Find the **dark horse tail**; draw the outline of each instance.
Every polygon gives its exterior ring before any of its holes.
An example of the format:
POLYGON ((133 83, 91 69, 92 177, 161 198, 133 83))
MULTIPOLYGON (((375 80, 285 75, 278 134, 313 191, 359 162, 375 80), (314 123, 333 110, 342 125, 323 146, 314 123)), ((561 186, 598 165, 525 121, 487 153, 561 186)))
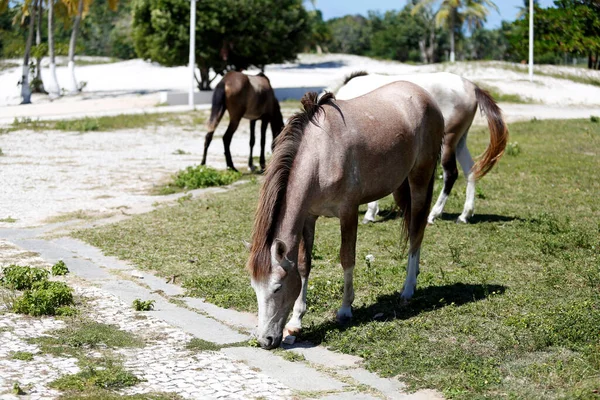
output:
POLYGON ((212 100, 212 105, 211 114, 207 125, 209 132, 215 130, 216 126, 220 121, 223 116, 226 109, 226 101, 225 84, 224 80, 221 80, 214 90, 212 100))
POLYGON ((487 116, 488 126, 490 133, 490 142, 486 150, 479 158, 472 170, 477 180, 490 171, 499 160, 503 154, 507 143, 509 132, 502 115, 502 112, 493 98, 487 91, 475 86, 475 93, 477 102, 482 112, 487 116))

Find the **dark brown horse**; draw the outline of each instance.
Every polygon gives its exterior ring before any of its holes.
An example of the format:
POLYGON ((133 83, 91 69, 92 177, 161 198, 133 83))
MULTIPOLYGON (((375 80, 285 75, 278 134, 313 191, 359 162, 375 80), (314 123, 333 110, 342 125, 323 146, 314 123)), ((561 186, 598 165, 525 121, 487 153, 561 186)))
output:
POLYGON ((242 118, 250 119, 250 154, 248 163, 249 169, 254 170, 252 153, 255 140, 255 126, 257 120, 261 120, 261 145, 260 164, 263 171, 265 167, 265 143, 267 126, 270 122, 274 140, 281 131, 284 125, 279 103, 275 96, 269 80, 263 73, 253 76, 234 71, 230 71, 224 76, 215 89, 213 94, 211 115, 207 125, 208 129, 205 139, 202 165, 206 164, 207 152, 215 130, 224 114, 225 110, 229 111, 230 122, 223 138, 227 167, 231 169, 236 170, 232 161, 230 150, 230 144, 233 136, 242 118))
POLYGON ((282 340, 284 325, 293 307, 293 314, 285 329, 289 334, 300 332, 302 318, 306 310, 306 298, 316 220, 320 216, 334 216, 340 218, 341 232, 340 260, 344 271, 344 291, 342 305, 338 312, 338 320, 352 318, 351 305, 354 299, 353 274, 355 259, 359 205, 392 193, 404 216, 405 229, 410 240, 407 276, 401 297, 409 299, 414 293, 419 266, 420 250, 432 197, 434 174, 444 134, 444 120, 438 105, 424 89, 409 82, 396 82, 349 101, 335 101, 332 94, 326 93, 318 102, 316 93, 309 93, 301 100, 305 110, 291 118, 276 143, 272 159, 267 169, 256 214, 248 266, 258 302, 258 323, 257 338, 262 347, 271 348, 278 346, 282 340))

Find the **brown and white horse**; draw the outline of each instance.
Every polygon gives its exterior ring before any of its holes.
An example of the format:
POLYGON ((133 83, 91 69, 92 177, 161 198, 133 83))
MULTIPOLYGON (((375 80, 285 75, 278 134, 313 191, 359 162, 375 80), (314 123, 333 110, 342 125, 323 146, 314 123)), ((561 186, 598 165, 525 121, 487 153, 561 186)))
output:
MULTIPOLYGON (((500 109, 489 93, 481 89, 474 83, 457 75, 448 72, 399 75, 369 75, 364 72, 356 72, 347 77, 342 87, 337 90, 336 98, 347 100, 364 94, 384 85, 400 80, 412 82, 427 90, 437 102, 443 114, 445 122, 445 135, 441 161, 443 169, 444 186, 428 218, 429 223, 433 223, 435 219, 442 214, 446 202, 458 175, 456 159, 460 164, 467 181, 466 198, 463 210, 456 222, 466 223, 474 212, 475 190, 475 182, 482 177, 498 162, 504 151, 508 138, 508 131, 500 109), (474 163, 466 143, 467 135, 478 107, 486 114, 490 135, 490 144, 478 161, 474 163)), ((377 202, 370 202, 363 222, 373 221, 378 211, 377 202)))
POLYGON ((317 101, 317 93, 307 93, 302 100, 304 111, 293 116, 277 139, 273 156, 268 166, 257 209, 247 266, 258 301, 258 320, 257 339, 263 348, 274 348, 280 344, 287 318, 293 306, 293 314, 285 330, 292 335, 301 331, 301 320, 306 310, 306 298, 316 220, 320 216, 334 216, 340 218, 341 232, 340 260, 344 271, 344 291, 342 305, 337 314, 339 321, 351 318, 351 305, 354 299, 353 281, 359 205, 393 193, 397 203, 404 213, 404 228, 410 240, 408 267, 402 297, 407 299, 412 296, 416 286, 421 245, 431 202, 435 170, 444 133, 443 117, 436 103, 424 89, 407 82, 396 82, 350 101, 335 101, 333 94, 326 93, 317 101))
POLYGON ((230 123, 223 137, 227 167, 236 171, 230 153, 230 145, 232 138, 242 118, 250 119, 250 152, 248 164, 250 170, 254 170, 252 153, 255 142, 255 126, 257 120, 261 119, 261 145, 260 164, 263 171, 265 167, 265 145, 267 124, 271 124, 273 139, 277 137, 284 125, 279 103, 270 84, 269 79, 262 73, 252 76, 235 71, 229 71, 218 84, 213 93, 211 115, 207 125, 208 129, 205 139, 202 165, 206 165, 207 152, 215 130, 224 114, 225 110, 229 112, 230 123))

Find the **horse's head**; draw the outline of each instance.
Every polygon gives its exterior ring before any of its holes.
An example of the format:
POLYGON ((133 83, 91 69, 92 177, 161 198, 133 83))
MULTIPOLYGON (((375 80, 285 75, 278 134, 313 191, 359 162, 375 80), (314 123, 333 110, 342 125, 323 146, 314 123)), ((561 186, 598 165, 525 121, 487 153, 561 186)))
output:
POLYGON ((293 305, 301 290, 301 279, 297 268, 294 262, 288 258, 288 248, 283 241, 275 239, 271 247, 270 261, 271 265, 270 271, 263 277, 252 277, 251 284, 255 291, 258 303, 258 325, 256 334, 259 344, 266 349, 271 349, 279 346, 283 337, 283 329, 293 305))

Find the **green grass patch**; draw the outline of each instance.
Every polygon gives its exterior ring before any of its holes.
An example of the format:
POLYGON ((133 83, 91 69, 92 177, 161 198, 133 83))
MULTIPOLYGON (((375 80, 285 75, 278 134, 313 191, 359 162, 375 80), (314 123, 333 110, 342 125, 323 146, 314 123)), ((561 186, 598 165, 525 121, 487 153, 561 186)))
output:
POLYGON ((117 390, 136 385, 141 380, 131 373, 123 368, 121 364, 113 360, 107 360, 101 363, 94 359, 94 365, 90 364, 83 366, 82 371, 75 374, 65 375, 51 382, 48 387, 63 391, 87 391, 92 389, 117 390))
POLYGON ((153 310, 155 301, 153 300, 148 300, 144 301, 140 299, 135 299, 132 304, 133 308, 137 311, 149 311, 153 310))
POLYGON ((186 349, 193 351, 218 351, 223 347, 217 344, 198 338, 192 338, 186 345, 186 349))
POLYGON ((11 359, 25 361, 32 361, 34 356, 33 353, 29 352, 22 351, 18 351, 11 354, 11 359))
MULTIPOLYGON (((317 224, 313 264, 308 291, 308 310, 303 337, 339 351, 364 357, 367 368, 384 376, 400 376, 412 389, 434 388, 455 399, 492 398, 524 398, 531 399, 594 398, 600 388, 600 204, 599 160, 600 144, 600 124, 585 120, 529 121, 510 125, 511 140, 524 150, 517 157, 507 155, 480 183, 475 215, 468 226, 454 223, 465 201, 465 182, 462 175, 449 198, 444 216, 425 231, 418 288, 411 303, 404 304, 399 296, 405 276, 407 258, 400 238, 401 220, 393 220, 393 201, 388 197, 381 202, 382 222, 359 226, 355 278, 354 318, 350 326, 339 327, 333 318, 342 298, 343 276, 339 262, 339 220, 321 217, 317 224), (375 255, 368 265, 364 257, 375 255)), ((248 255, 242 241, 250 238, 259 185, 249 182, 222 194, 167 207, 112 225, 76 232, 75 236, 103 249, 108 254, 130 261, 140 269, 155 271, 164 276, 180 275, 189 293, 221 306, 255 312, 256 299, 244 267, 248 255)), ((488 130, 474 126, 468 136, 472 154, 482 153, 489 140, 488 130)), ((440 192, 442 181, 437 180, 435 194, 440 192)))
POLYGON ((64 394, 59 397, 60 400, 79 400, 83 399, 90 400, 182 400, 184 398, 174 393, 148 393, 132 395, 124 395, 97 388, 86 389, 85 393, 79 392, 64 394))
POLYGON ((7 223, 13 223, 17 222, 17 219, 13 218, 10 215, 9 217, 0 219, 0 222, 7 223))
POLYGON ((306 358, 301 354, 291 351, 285 350, 281 348, 277 348, 279 349, 275 349, 275 353, 281 356, 281 357, 287 361, 294 362, 301 362, 306 360, 306 358))
POLYGON ((180 171, 174 176, 173 181, 160 189, 158 193, 164 195, 178 192, 184 190, 190 190, 209 187, 228 185, 241 178, 242 174, 236 171, 228 170, 223 171, 201 165, 194 167, 190 166, 185 169, 180 171))
POLYGON ((49 121, 42 121, 29 118, 16 118, 13 122, 6 130, 7 132, 26 129, 35 131, 54 130, 77 132, 106 131, 112 131, 126 129, 131 129, 146 128, 152 126, 172 125, 179 126, 187 126, 191 125, 195 126, 203 124, 205 120, 205 114, 201 112, 187 112, 185 113, 164 113, 126 114, 113 116, 91 117, 87 117, 76 119, 49 121))

